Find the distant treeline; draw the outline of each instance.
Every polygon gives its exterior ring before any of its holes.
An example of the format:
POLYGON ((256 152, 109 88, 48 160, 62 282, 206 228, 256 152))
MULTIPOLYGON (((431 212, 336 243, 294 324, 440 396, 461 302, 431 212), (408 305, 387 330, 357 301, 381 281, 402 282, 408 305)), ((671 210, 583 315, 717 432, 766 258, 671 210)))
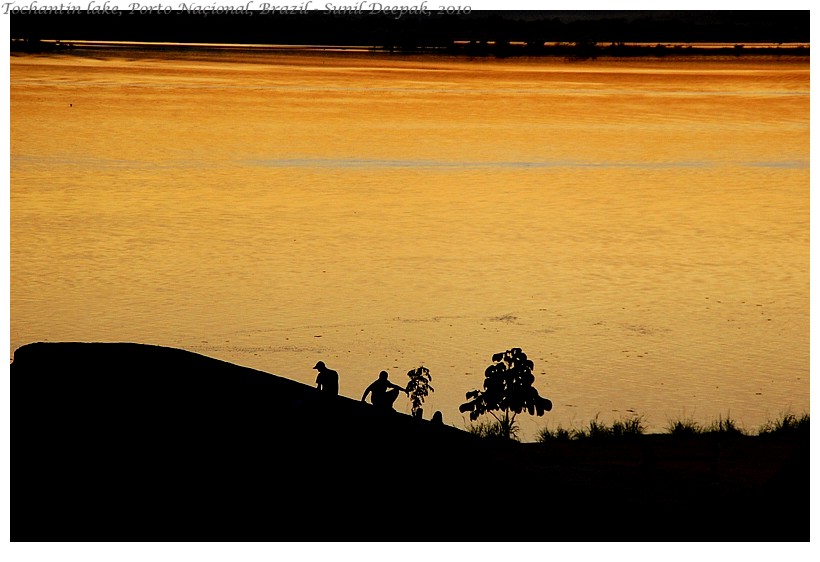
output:
POLYGON ((41 13, 10 12, 10 39, 18 44, 35 44, 41 40, 74 40, 305 45, 373 46, 388 50, 405 51, 446 49, 504 56, 510 54, 551 54, 546 51, 567 44, 588 48, 597 45, 620 46, 626 55, 628 43, 730 43, 739 45, 753 43, 810 43, 809 10, 757 11, 638 11, 630 12, 474 11, 469 14, 447 15, 409 15, 338 13, 316 10, 298 14, 260 13, 201 14, 179 11, 162 14, 73 12, 41 13))

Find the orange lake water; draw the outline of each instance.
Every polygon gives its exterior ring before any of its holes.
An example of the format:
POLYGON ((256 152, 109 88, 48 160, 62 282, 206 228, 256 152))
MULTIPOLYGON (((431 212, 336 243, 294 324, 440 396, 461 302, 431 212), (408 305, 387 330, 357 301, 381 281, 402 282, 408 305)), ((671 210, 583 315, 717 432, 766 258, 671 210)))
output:
MULTIPOLYGON (((87 55, 18 55, 10 58, 10 350, 33 341, 130 341, 177 347, 313 384, 317 359, 340 372, 340 394, 357 399, 382 369, 403 386, 408 369, 429 367, 435 390, 425 405, 425 418, 440 409, 446 423, 464 428, 468 423, 457 410, 467 391, 480 387, 493 353, 520 346, 535 363, 536 388, 555 405, 544 417, 520 416, 523 440, 533 440, 541 427, 578 427, 642 414, 650 431, 663 431, 669 420, 691 418, 705 425, 727 415, 749 431, 784 413, 809 412, 809 262, 810 184, 809 61, 756 59, 591 61, 463 59, 320 54, 97 52, 87 55)), ((409 413, 409 402, 401 395, 395 407, 409 413)))

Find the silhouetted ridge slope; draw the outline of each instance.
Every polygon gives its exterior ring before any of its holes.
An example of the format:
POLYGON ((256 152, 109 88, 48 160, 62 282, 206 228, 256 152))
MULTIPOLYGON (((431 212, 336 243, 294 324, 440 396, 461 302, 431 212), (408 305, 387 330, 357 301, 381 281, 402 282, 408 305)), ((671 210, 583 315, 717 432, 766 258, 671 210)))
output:
POLYGON ((437 427, 403 414, 379 415, 370 405, 343 397, 323 403, 317 390, 299 382, 177 349, 126 343, 35 343, 17 349, 11 368, 12 416, 12 450, 14 457, 13 540, 219 540, 338 539, 347 532, 339 524, 323 529, 313 529, 319 513, 349 516, 348 509, 367 500, 380 514, 364 512, 359 516, 377 529, 394 499, 406 493, 412 476, 422 469, 432 493, 444 483, 437 482, 436 466, 449 466, 460 449, 475 443, 475 437, 451 427, 437 427), (419 454, 417 461, 411 457, 411 443, 419 454), (421 466, 434 459, 434 467, 421 466))

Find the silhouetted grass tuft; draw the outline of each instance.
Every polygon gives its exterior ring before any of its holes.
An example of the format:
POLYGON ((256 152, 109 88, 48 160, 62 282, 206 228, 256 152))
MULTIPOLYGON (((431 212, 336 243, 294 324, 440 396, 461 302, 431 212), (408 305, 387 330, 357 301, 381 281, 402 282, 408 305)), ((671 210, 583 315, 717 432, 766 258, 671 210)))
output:
POLYGON ((584 428, 568 430, 559 426, 554 432, 548 428, 541 429, 536 437, 537 442, 580 440, 598 440, 634 437, 645 433, 644 416, 636 416, 614 421, 610 427, 600 421, 597 416, 590 421, 588 427, 584 428))
POLYGON ((536 442, 561 441, 565 442, 570 441, 573 437, 572 431, 565 429, 559 425, 555 430, 551 430, 547 427, 540 429, 536 437, 536 442))
MULTIPOLYGON (((559 425, 554 431, 547 427, 540 429, 536 437, 536 442, 542 443, 553 442, 580 441, 584 440, 595 441, 620 439, 643 435, 646 431, 645 418, 639 415, 614 421, 610 427, 602 423, 597 416, 586 426, 578 429, 566 429, 559 425)), ((665 430, 666 433, 681 437, 691 437, 705 435, 728 437, 750 435, 730 417, 719 416, 717 420, 706 426, 700 424, 691 418, 672 420, 668 420, 665 430)), ((808 434, 809 428, 809 413, 798 416, 788 413, 775 420, 767 422, 758 430, 758 435, 767 435, 808 434)), ((482 436, 495 436, 493 432, 501 429, 480 427, 470 431, 474 433, 481 432, 482 436)))
POLYGON ((598 420, 597 414, 594 419, 590 420, 587 430, 580 429, 576 433, 576 439, 586 439, 597 440, 604 439, 611 436, 611 430, 604 424, 598 420))
POLYGON ((630 437, 644 434, 646 428, 644 424, 644 420, 642 416, 635 416, 614 421, 611 430, 613 437, 630 437))
POLYGON ((804 414, 798 418, 795 414, 788 413, 783 415, 780 419, 766 422, 758 431, 759 435, 778 435, 789 434, 808 433, 809 429, 809 414, 804 414))
MULTIPOLYGON (((503 423, 497 420, 490 421, 482 421, 478 423, 472 423, 468 428, 469 433, 485 439, 493 439, 506 440, 506 432, 503 423)), ((521 441, 518 435, 519 429, 518 424, 512 424, 509 431, 510 440, 517 441, 521 441)))
POLYGON ((698 435, 704 432, 702 428, 694 419, 689 418, 684 420, 669 420, 666 427, 667 433, 678 436, 685 437, 698 435))
POLYGON ((738 426, 736 422, 727 415, 725 419, 721 416, 703 431, 707 434, 716 434, 726 436, 738 436, 746 434, 744 430, 738 426))

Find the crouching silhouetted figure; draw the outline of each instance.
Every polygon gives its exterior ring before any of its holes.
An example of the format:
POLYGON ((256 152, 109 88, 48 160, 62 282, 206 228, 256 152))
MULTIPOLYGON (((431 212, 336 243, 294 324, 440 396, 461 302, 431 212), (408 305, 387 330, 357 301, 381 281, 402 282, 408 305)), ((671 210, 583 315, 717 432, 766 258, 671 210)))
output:
POLYGON ((406 389, 389 381, 387 371, 381 371, 377 380, 370 384, 365 390, 361 400, 366 402, 366 399, 369 393, 372 405, 381 410, 389 411, 393 409, 393 405, 398 396, 399 391, 408 392, 406 389))
POLYGON ((337 396, 339 392, 339 376, 337 371, 327 368, 323 361, 318 361, 314 367, 318 372, 316 380, 317 388, 326 396, 337 396))

